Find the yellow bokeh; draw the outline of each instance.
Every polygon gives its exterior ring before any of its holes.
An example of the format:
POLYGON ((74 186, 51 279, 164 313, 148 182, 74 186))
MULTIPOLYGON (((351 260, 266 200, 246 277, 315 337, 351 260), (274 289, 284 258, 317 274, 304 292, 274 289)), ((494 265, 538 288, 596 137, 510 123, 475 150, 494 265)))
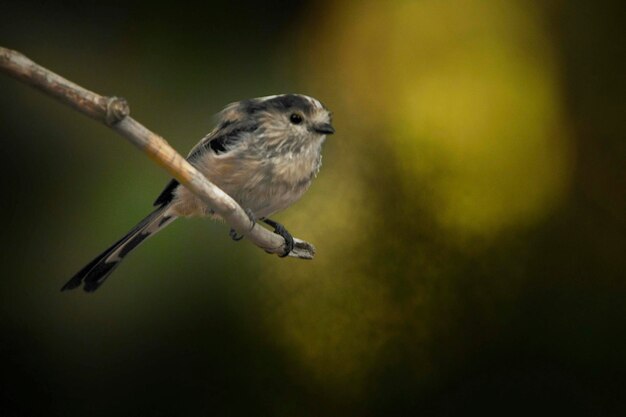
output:
POLYGON ((421 228, 420 234, 434 233, 448 245, 461 247, 476 237, 489 240, 512 229, 528 226, 550 213, 567 189, 571 152, 562 118, 559 84, 549 39, 544 33, 542 17, 524 2, 427 0, 387 2, 370 1, 330 2, 309 17, 302 38, 302 78, 316 95, 332 105, 338 131, 326 147, 325 166, 310 195, 293 210, 285 213, 286 223, 300 225, 302 234, 317 244, 320 254, 309 266, 275 262, 266 268, 264 284, 276 295, 271 302, 268 327, 276 330, 278 339, 292 350, 310 372, 347 395, 357 392, 369 371, 375 368, 383 345, 409 331, 414 342, 414 372, 423 372, 428 366, 427 349, 432 326, 444 326, 447 318, 440 313, 432 292, 447 298, 445 271, 427 253, 436 254, 437 247, 426 247, 410 236, 415 218, 421 219, 426 213, 448 237, 421 228), (390 230, 382 236, 368 230, 368 225, 401 215, 407 231, 390 230), (394 253, 402 253, 398 265, 377 269, 376 256, 388 256, 385 265, 392 264, 394 253), (381 194, 381 190, 390 197, 376 206, 371 196, 381 194), (372 248, 389 247, 383 255, 372 248), (393 285, 409 286, 398 293, 393 285), (386 281, 391 270, 396 281, 386 281))
POLYGON ((567 185, 571 153, 562 119, 561 99, 555 65, 549 40, 545 35, 541 16, 534 14, 531 6, 521 2, 471 1, 450 1, 346 2, 332 11, 336 16, 322 39, 313 42, 308 69, 316 68, 320 90, 325 88, 345 107, 341 113, 361 122, 349 135, 385 142, 405 171, 407 198, 411 198, 411 186, 416 177, 431 181, 435 194, 437 216, 441 223, 456 232, 489 236, 510 226, 527 225, 549 212, 562 195, 567 185))

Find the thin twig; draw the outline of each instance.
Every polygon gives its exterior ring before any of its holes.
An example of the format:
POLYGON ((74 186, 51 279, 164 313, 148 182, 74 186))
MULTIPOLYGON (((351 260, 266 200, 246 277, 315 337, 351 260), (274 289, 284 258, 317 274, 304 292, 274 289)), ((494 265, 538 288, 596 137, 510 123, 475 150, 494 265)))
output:
MULTIPOLYGON (((160 136, 154 133, 129 116, 130 110, 128 104, 123 98, 102 96, 86 89, 70 81, 35 63, 19 52, 0 47, 0 70, 17 79, 36 88, 81 112, 107 125, 135 145, 163 168, 183 185, 204 201, 239 233, 267 252, 279 254, 284 253, 285 242, 283 238, 257 224, 253 225, 244 210, 227 194, 211 182, 178 153, 160 136)), ((288 256, 304 259, 312 259, 316 251, 312 244, 295 238, 295 246, 288 256)))

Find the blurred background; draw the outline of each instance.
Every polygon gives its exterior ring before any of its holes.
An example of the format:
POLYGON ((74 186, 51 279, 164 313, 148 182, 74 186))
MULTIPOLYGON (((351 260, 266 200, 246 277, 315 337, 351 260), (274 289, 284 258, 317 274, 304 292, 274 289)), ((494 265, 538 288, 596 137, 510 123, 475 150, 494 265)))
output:
POLYGON ((199 219, 179 221, 135 251, 96 294, 58 292, 67 279, 150 211, 152 202, 170 178, 114 132, 5 75, 0 75, 0 136, 2 140, 2 278, 0 282, 0 414, 4 416, 43 415, 74 416, 250 416, 525 415, 626 415, 626 159, 623 2, 454 0, 378 1, 206 2, 201 6, 148 2, 43 2, 27 0, 1 4, 0 45, 21 51, 40 64, 95 92, 128 98, 133 116, 185 153, 214 126, 213 115, 229 102, 269 94, 299 92, 319 98, 333 111, 337 133, 325 142, 323 170, 305 198, 277 217, 293 234, 318 246, 315 261, 271 257, 249 243, 230 241, 226 225, 199 219))

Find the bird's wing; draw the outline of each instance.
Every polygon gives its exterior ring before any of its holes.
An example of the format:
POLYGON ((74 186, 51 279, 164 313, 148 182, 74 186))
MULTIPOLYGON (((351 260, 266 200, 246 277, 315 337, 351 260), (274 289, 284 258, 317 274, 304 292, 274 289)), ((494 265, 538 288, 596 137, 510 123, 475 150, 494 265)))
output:
POLYGON ((233 121, 227 120, 220 123, 220 125, 196 144, 189 153, 187 160, 191 162, 200 155, 207 151, 211 151, 217 154, 222 154, 232 149, 244 137, 246 133, 252 133, 258 129, 258 124, 255 120, 241 121, 233 121))
MULTIPOLYGON (((233 121, 225 120, 215 129, 196 144, 191 150, 186 159, 192 164, 199 156, 206 152, 212 152, 216 154, 223 154, 235 148, 236 146, 246 134, 252 133, 258 129, 258 124, 254 121, 233 121)), ((172 179, 167 185, 154 202, 154 206, 158 206, 166 204, 172 200, 175 189, 180 185, 176 179, 172 179)))

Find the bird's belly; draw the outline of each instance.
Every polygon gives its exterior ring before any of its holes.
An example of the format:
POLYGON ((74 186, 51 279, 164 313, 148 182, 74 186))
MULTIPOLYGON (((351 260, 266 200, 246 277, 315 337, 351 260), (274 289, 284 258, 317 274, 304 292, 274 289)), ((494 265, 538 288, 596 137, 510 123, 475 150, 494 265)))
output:
MULTIPOLYGON (((234 199, 244 209, 251 210, 258 219, 267 217, 274 213, 284 210, 300 198, 308 188, 316 172, 315 168, 311 163, 305 164, 294 161, 287 163, 279 163, 270 159, 262 159, 256 160, 237 158, 220 158, 220 160, 208 161, 195 165, 205 176, 234 199)), ((180 216, 199 216, 214 215, 213 211, 201 200, 187 190, 181 187, 177 192, 175 207, 176 214, 180 216)))
POLYGON ((236 190, 230 195, 245 209, 251 210, 255 215, 259 219, 268 217, 274 213, 284 210, 301 198, 304 193, 308 188, 310 182, 303 183, 293 182, 267 181, 258 183, 256 187, 248 189, 236 190))
POLYGON ((302 152, 296 155, 287 153, 277 157, 254 160, 249 159, 240 165, 237 175, 231 175, 220 180, 216 178, 216 184, 230 195, 245 209, 250 209, 257 218, 263 218, 285 209, 301 198, 308 188, 317 171, 317 160, 312 152, 302 152))

